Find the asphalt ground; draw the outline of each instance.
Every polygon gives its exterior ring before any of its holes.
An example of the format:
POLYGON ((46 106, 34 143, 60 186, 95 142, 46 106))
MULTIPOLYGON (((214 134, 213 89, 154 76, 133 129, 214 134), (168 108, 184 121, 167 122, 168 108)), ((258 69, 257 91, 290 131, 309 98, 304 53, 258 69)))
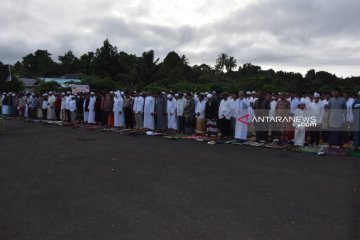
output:
POLYGON ((211 145, 189 140, 168 140, 161 137, 139 136, 124 136, 114 133, 22 122, 18 120, 7 120, 5 134, 0 135, 0 240, 52 239, 77 240, 130 240, 134 239, 149 240, 175 239, 183 240, 202 239, 206 240, 301 239, 360 239, 360 158, 319 156, 305 153, 292 153, 281 150, 232 145, 211 145))

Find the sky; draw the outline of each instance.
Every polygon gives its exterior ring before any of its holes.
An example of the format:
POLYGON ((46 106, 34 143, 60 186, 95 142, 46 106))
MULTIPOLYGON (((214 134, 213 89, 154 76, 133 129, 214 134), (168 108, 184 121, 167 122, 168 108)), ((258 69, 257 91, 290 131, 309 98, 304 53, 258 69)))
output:
POLYGON ((219 53, 225 53, 236 58, 239 65, 250 62, 265 69, 269 69, 299 72, 304 74, 310 69, 331 72, 340 77, 360 76, 360 0, 228 0, 224 1, 208 0, 78 0, 0 0, 0 62, 12 64, 26 55, 40 49, 48 50, 56 62, 58 57, 71 49, 77 56, 100 47, 106 38, 121 51, 140 56, 145 51, 154 50, 156 57, 163 59, 169 51, 175 51, 180 55, 185 54, 189 60, 191 65, 205 63, 213 67, 219 53))

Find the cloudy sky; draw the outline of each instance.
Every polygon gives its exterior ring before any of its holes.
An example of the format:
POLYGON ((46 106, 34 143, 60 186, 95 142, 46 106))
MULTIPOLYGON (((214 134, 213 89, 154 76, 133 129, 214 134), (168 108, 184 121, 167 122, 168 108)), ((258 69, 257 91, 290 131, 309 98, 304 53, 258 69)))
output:
POLYGON ((360 76, 360 0, 228 0, 224 1, 212 0, 64 0, 0 0, 1 13, 0 18, 0 62, 11 63, 38 49, 46 49, 53 54, 54 59, 71 49, 77 56, 100 47, 106 38, 120 50, 139 55, 144 51, 153 49, 157 57, 164 58, 169 51, 175 51, 188 57, 191 65, 205 63, 213 66, 217 55, 223 52, 235 57, 239 64, 250 62, 261 66, 265 69, 272 68, 276 70, 294 71, 305 73, 308 69, 325 70, 341 76, 360 76))

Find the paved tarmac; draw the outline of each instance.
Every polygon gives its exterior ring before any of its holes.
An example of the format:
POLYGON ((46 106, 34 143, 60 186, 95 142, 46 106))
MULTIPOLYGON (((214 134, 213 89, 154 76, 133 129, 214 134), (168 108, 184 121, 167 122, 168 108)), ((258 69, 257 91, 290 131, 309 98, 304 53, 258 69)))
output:
POLYGON ((0 136, 0 240, 56 240, 134 240, 160 240, 164 239, 185 240, 247 240, 284 239, 288 240, 305 239, 324 240, 360 239, 360 158, 319 156, 309 154, 292 153, 280 150, 231 145, 210 145, 188 140, 173 141, 158 137, 141 136, 135 137, 89 130, 22 122, 18 120, 7 120, 5 134, 0 136))

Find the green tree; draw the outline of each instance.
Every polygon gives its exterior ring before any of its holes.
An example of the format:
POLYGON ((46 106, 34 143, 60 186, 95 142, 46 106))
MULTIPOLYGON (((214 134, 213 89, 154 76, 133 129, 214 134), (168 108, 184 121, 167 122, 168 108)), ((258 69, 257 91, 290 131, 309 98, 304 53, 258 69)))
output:
POLYGON ((222 53, 217 57, 216 62, 215 69, 221 72, 223 72, 226 65, 228 59, 228 55, 226 53, 222 53))
POLYGON ((51 55, 47 50, 38 50, 34 52, 36 53, 31 53, 22 58, 22 61, 15 64, 15 71, 20 73, 23 76, 32 78, 41 77, 49 77, 56 74, 58 72, 54 71, 57 64, 52 60, 51 55))
POLYGON ((95 54, 93 52, 89 52, 85 54, 83 54, 80 58, 80 60, 81 72, 85 74, 86 75, 91 75, 93 71, 92 67, 94 59, 95 54))
POLYGON ((158 64, 159 58, 155 59, 153 50, 149 50, 151 51, 145 52, 143 53, 141 58, 139 58, 136 65, 137 73, 138 77, 140 81, 146 84, 149 84, 154 82, 157 80, 159 72, 159 66, 158 64))
POLYGON ((107 76, 109 76, 113 79, 115 79, 117 74, 118 74, 119 64, 119 58, 118 54, 117 49, 116 47, 110 44, 110 43, 107 38, 103 43, 102 47, 97 49, 93 60, 93 70, 96 75, 103 78, 107 76))
POLYGON ((61 70, 63 74, 76 73, 81 71, 81 67, 80 60, 75 56, 71 50, 70 50, 62 56, 59 56, 58 59, 59 60, 61 64, 60 63, 61 70))
POLYGON ((23 82, 19 81, 16 77, 12 77, 12 79, 11 81, 7 81, 4 83, 0 85, 0 91, 3 92, 16 92, 16 93, 24 90, 24 86, 23 82))
POLYGON ((237 62, 235 58, 231 56, 226 59, 224 64, 225 66, 226 71, 229 73, 234 69, 237 67, 237 62))

